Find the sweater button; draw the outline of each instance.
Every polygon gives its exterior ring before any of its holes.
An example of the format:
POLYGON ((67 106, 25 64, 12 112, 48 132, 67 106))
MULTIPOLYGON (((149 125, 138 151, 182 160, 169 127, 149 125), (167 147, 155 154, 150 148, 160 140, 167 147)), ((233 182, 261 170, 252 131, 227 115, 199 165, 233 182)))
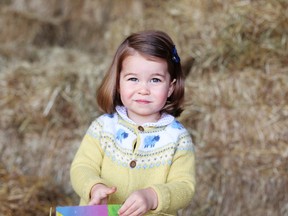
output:
POLYGON ((145 129, 141 126, 138 126, 138 130, 143 132, 144 130, 145 129))
POLYGON ((137 167, 136 166, 136 160, 132 160, 130 163, 130 167, 133 168, 137 167))

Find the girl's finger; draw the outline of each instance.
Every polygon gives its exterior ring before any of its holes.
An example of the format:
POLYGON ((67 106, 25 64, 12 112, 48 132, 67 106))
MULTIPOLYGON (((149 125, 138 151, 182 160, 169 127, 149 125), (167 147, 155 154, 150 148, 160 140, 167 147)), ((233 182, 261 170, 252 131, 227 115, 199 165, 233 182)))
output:
POLYGON ((100 204, 100 200, 98 199, 91 199, 89 203, 87 204, 90 205, 96 205, 100 204))
POLYGON ((127 216, 130 211, 129 209, 131 208, 134 203, 135 202, 129 202, 131 201, 127 200, 126 201, 119 210, 118 212, 120 216, 124 215, 125 216, 126 214, 127 216))

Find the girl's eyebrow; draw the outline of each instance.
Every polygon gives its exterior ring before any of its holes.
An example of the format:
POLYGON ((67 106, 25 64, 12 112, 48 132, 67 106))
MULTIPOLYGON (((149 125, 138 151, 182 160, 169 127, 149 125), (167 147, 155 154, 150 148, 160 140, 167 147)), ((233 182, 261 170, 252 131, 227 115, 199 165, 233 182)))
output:
POLYGON ((152 76, 158 76, 165 77, 165 74, 159 73, 153 73, 152 76))
MULTIPOLYGON (((131 72, 123 71, 124 77, 129 76, 138 76, 138 74, 136 73, 131 72)), ((165 77, 165 74, 161 73, 158 73, 156 72, 151 74, 152 77, 155 76, 165 77)))
MULTIPOLYGON (((165 77, 165 75, 158 73, 154 73, 156 74, 151 74, 150 78, 151 77, 165 77)), ((134 73, 128 73, 123 75, 125 76, 123 77, 132 76, 138 76, 138 74, 134 73)))
POLYGON ((124 71, 124 77, 129 76, 136 76, 138 74, 130 72, 125 73, 124 71))

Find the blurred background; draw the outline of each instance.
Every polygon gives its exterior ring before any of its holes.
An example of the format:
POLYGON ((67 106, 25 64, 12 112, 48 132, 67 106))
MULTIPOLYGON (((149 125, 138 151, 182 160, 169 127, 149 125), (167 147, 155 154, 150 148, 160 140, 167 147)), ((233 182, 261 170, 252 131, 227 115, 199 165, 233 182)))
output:
POLYGON ((227 1, 215 0, 120 0, 0 0, 0 216, 20 215, 24 216, 49 215, 51 207, 62 205, 77 205, 79 200, 72 190, 69 178, 69 169, 71 161, 91 121, 100 114, 95 101, 95 91, 111 62, 114 53, 122 40, 132 32, 147 29, 156 29, 166 31, 174 40, 181 58, 186 78, 186 91, 185 110, 179 119, 189 129, 195 145, 197 160, 197 188, 194 198, 186 209, 179 211, 180 216, 288 216, 288 0, 231 0, 227 1))

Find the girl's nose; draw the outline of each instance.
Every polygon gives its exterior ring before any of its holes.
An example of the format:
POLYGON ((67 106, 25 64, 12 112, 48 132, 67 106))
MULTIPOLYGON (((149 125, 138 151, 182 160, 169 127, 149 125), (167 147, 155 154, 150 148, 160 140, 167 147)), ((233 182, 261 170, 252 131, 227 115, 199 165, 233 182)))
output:
POLYGON ((150 90, 147 83, 140 83, 139 89, 138 93, 141 94, 145 95, 150 94, 150 90))

